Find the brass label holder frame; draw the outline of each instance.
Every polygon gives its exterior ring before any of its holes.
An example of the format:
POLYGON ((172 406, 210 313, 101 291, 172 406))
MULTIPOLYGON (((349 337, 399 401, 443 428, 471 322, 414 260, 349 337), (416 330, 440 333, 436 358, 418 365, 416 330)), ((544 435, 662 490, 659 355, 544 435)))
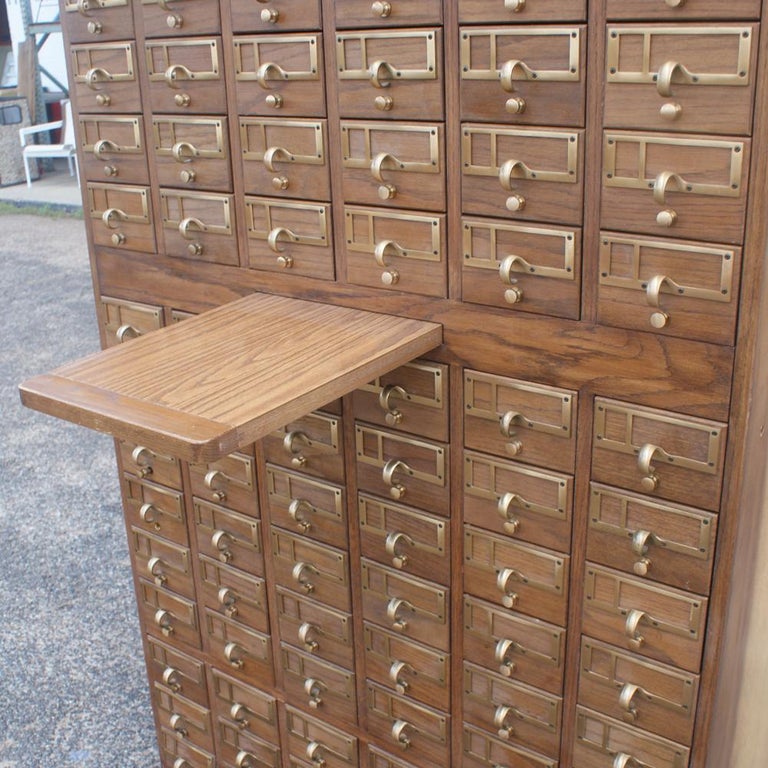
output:
POLYGON ((135 80, 134 43, 102 43, 100 44, 83 44, 71 46, 72 73, 75 83, 88 85, 92 90, 100 90, 95 87, 96 83, 108 84, 112 83, 129 82, 135 80), (126 61, 124 71, 118 72, 107 71, 96 63, 95 57, 98 61, 98 55, 112 52, 124 52, 126 61), (80 54, 85 54, 85 73, 81 61, 80 54), (94 73, 99 74, 98 79, 94 73))
POLYGON ((273 232, 279 230, 287 235, 286 242, 317 247, 327 247, 329 242, 329 225, 328 204, 319 203, 313 204, 251 197, 245 196, 245 203, 248 238, 253 240, 268 241, 273 232), (282 226, 277 227, 272 224, 273 209, 283 209, 312 212, 316 214, 317 222, 316 233, 308 234, 306 230, 298 233, 294 225, 290 228, 282 226), (263 210, 266 224, 266 228, 262 229, 256 225, 254 211, 257 207, 263 210))
POLYGON ((108 210, 119 210, 120 223, 135 223, 148 225, 150 223, 148 191, 146 187, 137 187, 94 182, 88 182, 87 187, 89 207, 89 216, 94 219, 102 219, 104 213, 108 210), (108 206, 102 210, 96 203, 95 191, 102 191, 107 201, 110 194, 120 194, 131 195, 131 199, 138 200, 140 204, 141 213, 130 213, 116 207, 108 206))
POLYGON ((382 88, 399 81, 434 80, 438 77, 437 66, 436 35, 434 30, 393 32, 340 33, 336 35, 337 77, 342 80, 368 80, 375 87, 382 88), (370 60, 367 43, 372 40, 391 40, 395 42, 401 40, 422 40, 424 44, 424 66, 419 68, 398 68, 389 62, 381 60, 370 60), (359 41, 363 68, 348 67, 345 44, 350 41, 359 41), (378 69, 386 70, 388 80, 380 80, 378 69))
POLYGON ((370 170, 375 158, 382 153, 391 154, 393 162, 393 170, 405 172, 437 174, 441 172, 439 141, 439 134, 437 126, 429 125, 420 126, 411 124, 407 125, 393 125, 382 123, 374 123, 341 121, 342 163, 344 168, 370 170), (398 138, 404 135, 418 136, 425 140, 428 157, 424 159, 403 159, 402 152, 397 150, 398 138), (364 149, 363 156, 352 156, 350 135, 353 132, 363 132, 364 149), (378 151, 374 149, 373 133, 390 135, 393 139, 392 143, 378 151))
POLYGON ((147 41, 145 45, 147 70, 150 82, 165 82, 171 87, 181 87, 171 83, 190 81, 211 81, 220 79, 219 56, 219 43, 217 39, 201 38, 197 39, 166 41, 147 41), (203 50, 208 49, 210 53, 210 69, 191 70, 183 63, 171 63, 171 52, 177 50, 188 51, 196 48, 203 50), (156 61, 155 52, 160 52, 161 70, 155 67, 156 61), (173 75, 173 71, 178 69, 183 77, 176 81, 173 75))
POLYGON ((219 118, 189 118, 181 117, 177 118, 170 117, 153 117, 152 121, 155 152, 161 157, 177 157, 177 151, 173 148, 180 144, 186 144, 191 150, 191 156, 185 156, 181 162, 190 161, 198 159, 217 159, 225 157, 225 141, 223 120, 219 118), (199 147, 179 138, 179 133, 183 131, 183 126, 209 127, 213 130, 215 141, 215 148, 199 147), (171 138, 170 144, 164 143, 161 134, 161 127, 167 127, 170 132, 171 138))
MULTIPOLYGON (((274 150, 274 162, 285 163, 293 163, 303 165, 325 165, 323 122, 298 120, 294 121, 277 120, 266 118, 240 118, 240 134, 243 159, 262 162, 269 151, 274 150), (289 131, 304 130, 313 132, 314 138, 315 150, 313 154, 300 154, 293 151, 287 146, 268 143, 267 133, 269 128, 285 128, 289 131), (255 142, 250 139, 251 130, 255 130, 257 139, 255 142), (258 150, 251 147, 257 143, 261 146, 258 150)), ((281 138, 283 145, 287 143, 288 134, 281 138)))
POLYGON ((219 224, 208 223, 197 219, 199 230, 192 230, 215 235, 231 236, 233 231, 232 225, 231 196, 171 190, 161 190, 160 199, 163 227, 167 229, 178 230, 181 223, 189 218, 184 215, 184 203, 185 199, 208 202, 221 207, 223 223, 219 224), (172 199, 176 201, 179 207, 179 217, 175 218, 171 216, 169 203, 172 199))
POLYGON ((277 82, 306 81, 320 81, 320 76, 317 35, 275 36, 267 37, 235 37, 233 41, 235 80, 239 82, 257 82, 264 88, 271 88, 268 84, 271 79, 277 82), (261 55, 261 45, 268 47, 272 45, 305 45, 309 48, 309 70, 287 69, 278 62, 261 55), (243 50, 248 47, 253 49, 254 71, 246 70, 243 64, 243 50), (276 77, 270 77, 270 72, 275 73, 276 77))
POLYGON ((101 156, 102 152, 106 155, 144 155, 143 140, 139 117, 88 115, 79 117, 78 121, 81 127, 78 133, 81 138, 80 146, 84 154, 93 154, 99 159, 105 159, 101 156), (134 142, 130 145, 117 143, 108 139, 101 139, 100 125, 128 125, 132 130, 134 142), (90 124, 95 125, 97 134, 100 138, 93 142, 88 142, 85 138, 86 130, 84 126, 90 124), (105 148, 101 151, 96 149, 103 141, 105 148))

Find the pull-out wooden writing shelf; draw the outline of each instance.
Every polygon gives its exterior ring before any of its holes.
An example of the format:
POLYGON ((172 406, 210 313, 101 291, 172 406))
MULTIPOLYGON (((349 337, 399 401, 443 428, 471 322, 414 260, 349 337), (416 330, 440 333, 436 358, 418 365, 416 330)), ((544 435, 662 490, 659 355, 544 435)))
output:
POLYGON ((26 381, 20 388, 24 405, 126 440, 145 443, 191 462, 209 462, 254 442, 277 428, 440 345, 443 331, 439 324, 284 297, 257 293, 141 338, 127 345, 112 348, 26 381))

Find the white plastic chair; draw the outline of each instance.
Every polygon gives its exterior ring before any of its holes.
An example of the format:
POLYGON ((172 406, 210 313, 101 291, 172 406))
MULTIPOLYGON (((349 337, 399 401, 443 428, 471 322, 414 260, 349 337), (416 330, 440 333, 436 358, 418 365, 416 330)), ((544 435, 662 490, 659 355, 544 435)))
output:
POLYGON ((70 101, 66 100, 62 102, 63 116, 62 120, 26 127, 19 129, 27 186, 30 187, 32 183, 29 164, 31 160, 49 158, 67 158, 69 166, 70 175, 76 175, 79 187, 80 182, 77 170, 76 141, 70 101), (62 128, 62 144, 42 144, 28 143, 29 138, 35 134, 62 128))

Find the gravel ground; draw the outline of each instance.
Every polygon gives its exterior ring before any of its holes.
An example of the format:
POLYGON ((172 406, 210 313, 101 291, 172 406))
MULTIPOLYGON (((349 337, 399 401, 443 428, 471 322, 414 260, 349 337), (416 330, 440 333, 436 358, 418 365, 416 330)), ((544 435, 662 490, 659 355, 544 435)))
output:
POLYGON ((0 313, 0 411, 3 420, 0 453, 0 768, 158 768, 159 764, 142 653, 112 441, 107 437, 21 407, 16 387, 23 379, 99 349, 83 221, 76 218, 7 213, 0 215, 0 263, 3 275, 0 313))

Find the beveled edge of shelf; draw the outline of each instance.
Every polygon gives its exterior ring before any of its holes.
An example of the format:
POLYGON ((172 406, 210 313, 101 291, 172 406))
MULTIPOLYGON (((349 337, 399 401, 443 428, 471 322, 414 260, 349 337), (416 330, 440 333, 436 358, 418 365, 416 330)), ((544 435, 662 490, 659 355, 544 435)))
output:
POLYGON ((196 463, 213 461, 256 441, 280 427, 442 344, 442 324, 264 293, 254 293, 179 323, 166 327, 24 381, 19 387, 22 404, 35 410, 196 463), (334 328, 319 347, 323 365, 297 372, 295 361, 318 357, 318 340, 293 331, 304 317, 310 327, 318 314, 334 328), (218 344, 244 337, 252 348, 269 350, 268 360, 258 358, 231 362, 217 355, 218 344), (219 400, 233 403, 229 417, 208 414, 204 411, 219 400), (268 392, 261 399, 252 395, 253 379, 266 379, 268 392), (203 369, 191 377, 187 362, 192 354, 203 369), (280 397, 275 401, 276 386, 269 385, 280 383, 280 397), (282 338, 275 338, 276 329, 285 329, 282 338), (178 403, 171 402, 178 393, 185 395, 178 403), (214 386, 220 380, 221 398, 214 386), (158 361, 169 370, 157 370, 158 361))

